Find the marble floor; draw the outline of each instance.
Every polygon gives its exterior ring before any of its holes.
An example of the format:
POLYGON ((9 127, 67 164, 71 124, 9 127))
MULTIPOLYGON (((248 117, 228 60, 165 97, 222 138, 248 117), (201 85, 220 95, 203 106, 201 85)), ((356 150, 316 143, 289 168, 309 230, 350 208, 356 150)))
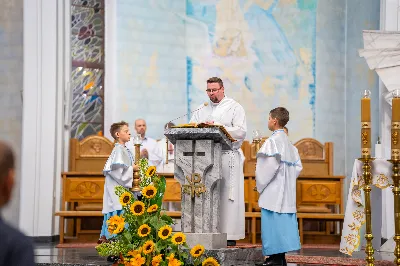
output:
MULTIPOLYGON (((104 258, 99 256, 94 248, 58 248, 53 244, 36 244, 35 249, 35 257, 36 265, 53 265, 62 266, 67 265, 71 266, 102 265, 112 265, 104 258)), ((286 254, 289 266, 301 265, 365 265, 364 256, 364 252, 359 252, 350 257, 341 253, 336 250, 308 248, 286 254)), ((259 261, 262 257, 260 248, 239 249, 227 249, 226 257, 232 256, 229 254, 234 254, 239 258, 243 258, 234 262, 231 260, 223 265, 236 266, 253 266, 255 261, 259 261)), ((374 256, 376 261, 375 265, 393 265, 394 256, 390 253, 376 252, 374 256)))

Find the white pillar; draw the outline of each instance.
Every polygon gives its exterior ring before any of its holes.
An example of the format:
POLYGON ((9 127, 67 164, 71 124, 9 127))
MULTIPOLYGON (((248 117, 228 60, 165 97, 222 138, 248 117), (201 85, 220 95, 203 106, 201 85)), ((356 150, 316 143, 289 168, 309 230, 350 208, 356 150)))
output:
MULTIPOLYGON (((380 82, 379 90, 380 92, 380 132, 383 151, 386 158, 390 158, 391 136, 390 130, 391 128, 391 107, 385 100, 382 94, 388 91, 382 82, 380 82)), ((380 30, 389 31, 400 31, 400 0, 381 0, 380 30)), ((391 188, 383 189, 382 196, 382 237, 390 239, 394 234, 393 194, 391 188)))
POLYGON ((41 0, 24 0, 24 42, 23 93, 23 125, 22 144, 20 218, 19 223, 20 228, 29 236, 50 236, 58 234, 58 225, 54 216, 54 211, 59 209, 59 203, 61 171, 64 167, 63 162, 63 119, 63 104, 65 84, 70 74, 66 76, 68 65, 68 61, 64 51, 69 50, 70 30, 70 23, 64 24, 70 19, 65 16, 64 8, 69 7, 69 1, 41 0))
MULTIPOLYGON (((117 1, 105 1, 105 63, 105 78, 104 82, 105 86, 104 91, 104 133, 103 131, 104 136, 111 140, 114 140, 109 132, 109 129, 112 123, 120 121, 121 117, 116 112, 118 104, 116 103, 116 99, 118 99, 118 93, 119 89, 117 86, 117 79, 116 81, 117 73, 117 43, 116 45, 117 37, 117 1)), ((132 123, 132 121, 125 121, 129 123, 132 123)), ((132 128, 132 125, 129 126, 132 128)))

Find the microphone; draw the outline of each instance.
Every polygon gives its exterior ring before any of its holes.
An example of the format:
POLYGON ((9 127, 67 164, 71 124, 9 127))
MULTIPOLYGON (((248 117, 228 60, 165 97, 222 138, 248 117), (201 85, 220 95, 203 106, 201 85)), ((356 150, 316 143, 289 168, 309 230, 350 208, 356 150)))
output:
POLYGON ((188 115, 192 114, 192 113, 197 111, 207 106, 208 106, 209 103, 207 102, 205 102, 202 106, 195 110, 191 112, 176 118, 168 122, 168 123, 176 120, 188 115))

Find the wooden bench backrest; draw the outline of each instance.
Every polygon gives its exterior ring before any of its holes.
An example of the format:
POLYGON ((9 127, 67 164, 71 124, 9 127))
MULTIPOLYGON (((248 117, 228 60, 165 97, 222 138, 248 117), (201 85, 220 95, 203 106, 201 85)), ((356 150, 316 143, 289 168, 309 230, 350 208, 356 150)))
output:
MULTIPOLYGON (((310 138, 306 138, 300 140, 294 144, 298 149, 303 166, 303 169, 300 176, 324 176, 333 175, 333 142, 327 142, 323 145, 318 141, 314 139, 310 138)), ((242 148, 245 157, 244 168, 244 173, 248 175, 255 175, 256 160, 256 156, 255 145, 248 141, 244 141, 241 148, 242 148)), ((264 138, 259 146, 261 146, 267 138, 264 138)))
POLYGON ((333 176, 333 142, 326 142, 324 145, 318 141, 314 139, 310 138, 306 138, 300 140, 293 145, 297 147, 299 152, 303 167, 303 169, 300 176, 333 176))
POLYGON ((102 172, 102 171, 107 160, 112 151, 114 144, 110 140, 106 138, 101 136, 89 136, 80 141, 77 139, 70 139, 70 158, 69 171, 82 172, 102 172))

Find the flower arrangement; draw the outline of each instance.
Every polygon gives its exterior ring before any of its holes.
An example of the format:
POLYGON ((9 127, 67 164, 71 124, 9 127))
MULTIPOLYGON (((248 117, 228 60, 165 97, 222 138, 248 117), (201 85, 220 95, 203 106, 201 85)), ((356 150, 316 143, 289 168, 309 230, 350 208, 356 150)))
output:
POLYGON ((97 246, 96 249, 101 256, 116 256, 120 259, 113 265, 152 266, 176 266, 180 265, 209 266, 214 266, 219 265, 218 261, 212 257, 204 258, 205 248, 201 245, 197 245, 190 249, 189 254, 184 250, 189 248, 186 242, 186 237, 184 233, 179 232, 173 233, 171 225, 174 223, 170 216, 161 213, 161 206, 166 186, 165 178, 157 175, 155 166, 148 166, 147 159, 141 159, 139 163, 140 185, 142 189, 142 196, 136 198, 132 192, 121 186, 116 187, 115 192, 119 197, 123 210, 121 215, 112 217, 107 221, 109 233, 116 236, 111 240, 103 243, 97 246))

